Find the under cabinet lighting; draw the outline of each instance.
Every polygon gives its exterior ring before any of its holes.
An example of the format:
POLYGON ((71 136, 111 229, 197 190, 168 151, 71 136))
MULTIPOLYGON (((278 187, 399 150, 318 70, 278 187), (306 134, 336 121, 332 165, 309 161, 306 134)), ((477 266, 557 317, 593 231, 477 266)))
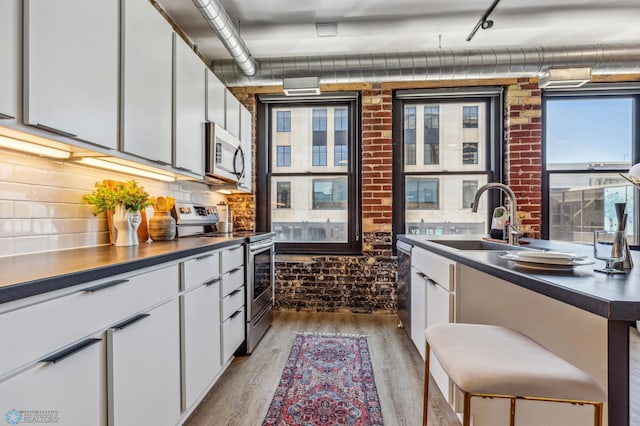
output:
POLYGON ((17 151, 19 151, 37 155, 59 159, 66 159, 70 158, 71 152, 60 149, 29 142, 0 135, 0 147, 17 151))
POLYGON ((134 175, 169 182, 175 181, 175 177, 169 175, 142 169, 122 164, 112 162, 105 159, 93 157, 83 157, 78 159, 79 163, 91 166, 134 175))

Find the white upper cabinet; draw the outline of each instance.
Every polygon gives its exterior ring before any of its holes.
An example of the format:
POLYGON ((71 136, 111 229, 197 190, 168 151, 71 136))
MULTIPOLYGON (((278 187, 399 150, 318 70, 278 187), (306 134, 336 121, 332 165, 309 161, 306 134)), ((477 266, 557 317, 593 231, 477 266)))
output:
POLYGON ((174 123, 175 139, 174 144, 175 148, 174 167, 192 172, 198 175, 204 175, 204 138, 205 106, 205 67, 203 62, 184 41, 181 37, 174 35, 174 51, 175 55, 174 74, 174 123))
POLYGON ((118 86, 118 33, 119 11, 117 0, 25 0, 24 5, 25 35, 24 40, 24 121, 28 124, 42 127, 61 134, 113 149, 117 148, 118 86))
POLYGON ((230 91, 226 90, 226 102, 225 129, 231 134, 237 138, 241 137, 240 136, 240 110, 241 104, 237 99, 230 91))
POLYGON ((207 95, 206 99, 207 103, 206 114, 206 120, 217 124, 222 127, 225 127, 225 98, 226 88, 215 75, 212 71, 208 70, 206 71, 207 81, 207 95))
POLYGON ((19 88, 18 79, 18 66, 20 58, 19 43, 19 23, 20 19, 19 4, 20 0, 2 0, 0 3, 0 52, 3 52, 0 56, 0 120, 15 118, 17 115, 18 93, 19 88))
POLYGON ((169 24, 147 0, 122 0, 123 17, 122 28, 122 102, 121 106, 123 151, 154 161, 171 165, 172 154, 172 29, 169 24))
POLYGON ((241 145, 244 155, 245 160, 244 163, 245 168, 243 176, 239 179, 237 187, 239 190, 250 193, 252 192, 252 134, 253 130, 252 121, 252 115, 250 111, 242 105, 240 105, 240 137, 241 145))

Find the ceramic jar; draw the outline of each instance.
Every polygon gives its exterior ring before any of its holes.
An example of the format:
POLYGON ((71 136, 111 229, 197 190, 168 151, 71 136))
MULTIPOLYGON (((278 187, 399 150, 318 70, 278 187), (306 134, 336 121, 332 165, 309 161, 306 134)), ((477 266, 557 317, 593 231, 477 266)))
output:
POLYGON ((150 238, 154 241, 174 240, 176 233, 176 221, 171 215, 169 211, 155 211, 153 216, 149 219, 148 228, 150 238))

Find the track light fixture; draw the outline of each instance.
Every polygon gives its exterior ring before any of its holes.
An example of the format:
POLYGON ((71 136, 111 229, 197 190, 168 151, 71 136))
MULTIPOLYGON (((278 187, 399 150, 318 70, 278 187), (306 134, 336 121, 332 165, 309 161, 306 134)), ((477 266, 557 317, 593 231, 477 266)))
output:
POLYGON ((477 31, 481 28, 485 30, 491 28, 495 22, 493 20, 489 20, 488 18, 495 8, 500 1, 501 0, 494 0, 490 7, 487 9, 475 26, 469 35, 466 40, 467 42, 471 40, 477 31))

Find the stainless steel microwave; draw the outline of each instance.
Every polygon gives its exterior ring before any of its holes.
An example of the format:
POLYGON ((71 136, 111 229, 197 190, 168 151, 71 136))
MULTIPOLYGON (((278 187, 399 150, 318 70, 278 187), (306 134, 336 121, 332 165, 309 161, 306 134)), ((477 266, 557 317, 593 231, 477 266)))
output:
POLYGON ((240 140, 215 123, 205 122, 206 134, 206 176, 211 178, 224 180, 224 181, 236 183, 243 178, 245 171, 245 159, 240 140))

